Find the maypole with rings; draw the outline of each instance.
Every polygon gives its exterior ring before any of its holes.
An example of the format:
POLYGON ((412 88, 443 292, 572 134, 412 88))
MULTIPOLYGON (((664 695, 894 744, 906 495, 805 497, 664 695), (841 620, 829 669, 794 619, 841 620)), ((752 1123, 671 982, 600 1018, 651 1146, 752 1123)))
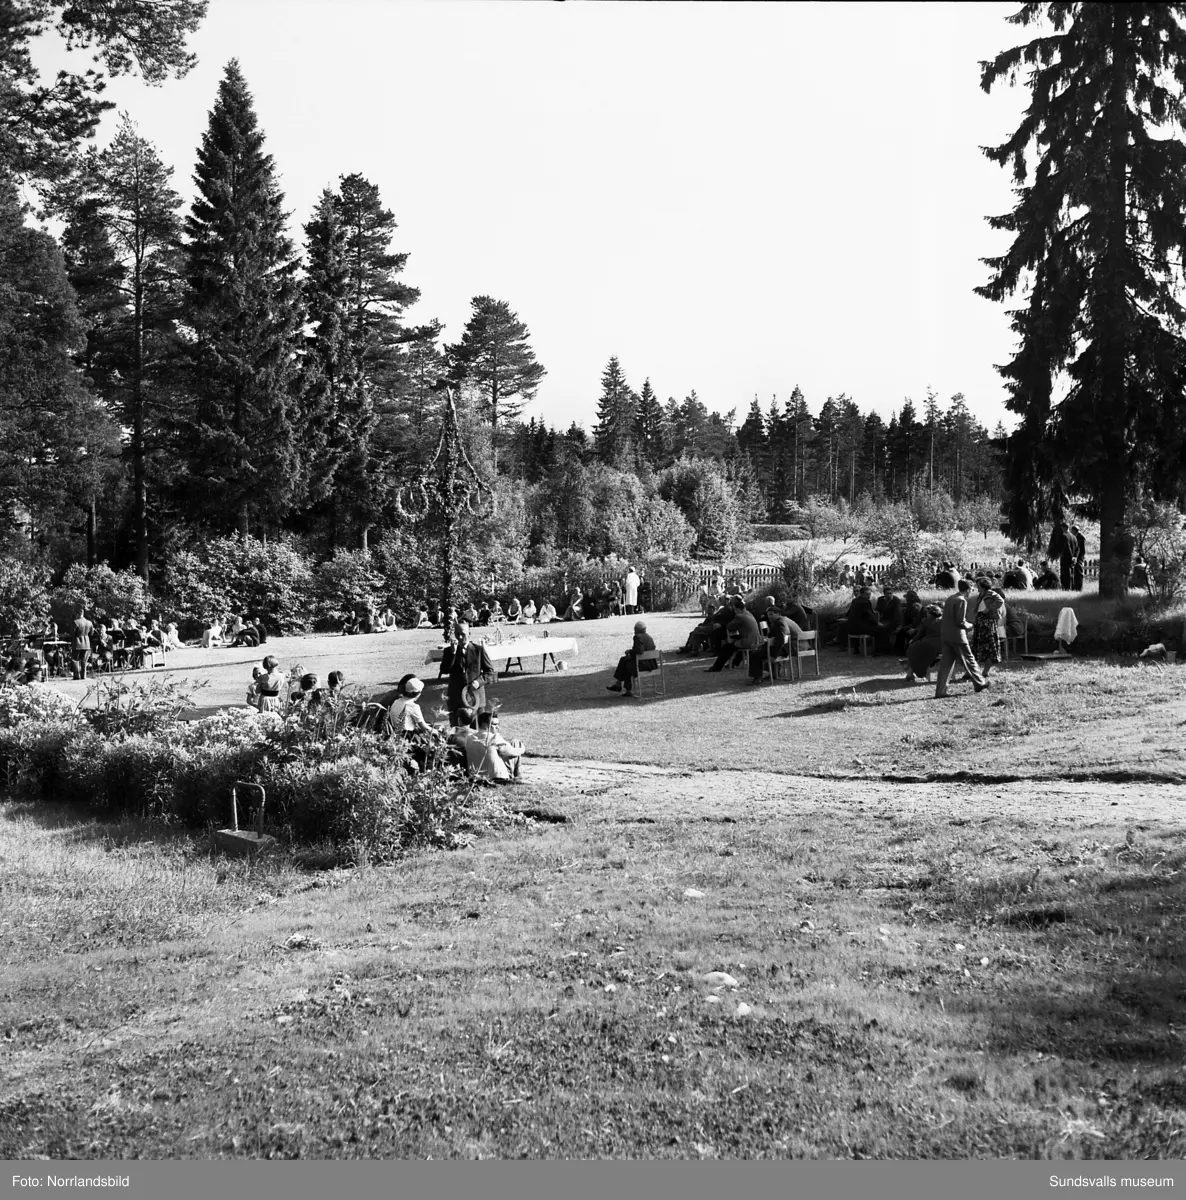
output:
POLYGON ((458 421, 455 390, 442 380, 434 388, 444 396, 444 408, 440 435, 433 455, 414 480, 400 488, 396 495, 396 507, 409 522, 418 523, 437 510, 443 519, 444 530, 441 560, 442 571, 440 603, 443 612, 449 607, 460 546, 459 522, 462 515, 487 516, 493 509, 493 489, 483 478, 466 453, 458 421))

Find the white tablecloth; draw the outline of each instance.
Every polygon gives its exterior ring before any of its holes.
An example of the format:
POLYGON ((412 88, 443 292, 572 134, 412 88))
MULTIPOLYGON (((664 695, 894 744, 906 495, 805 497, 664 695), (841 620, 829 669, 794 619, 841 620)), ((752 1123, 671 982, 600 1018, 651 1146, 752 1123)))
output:
MULTIPOLYGON (((579 645, 574 637, 529 637, 516 640, 506 638, 501 642, 489 641, 482 643, 496 669, 506 669, 507 664, 512 661, 535 656, 544 657, 546 667, 546 656, 550 655, 557 661, 579 655, 579 645)), ((440 662, 443 656, 443 647, 434 647, 427 653, 425 664, 440 662)))

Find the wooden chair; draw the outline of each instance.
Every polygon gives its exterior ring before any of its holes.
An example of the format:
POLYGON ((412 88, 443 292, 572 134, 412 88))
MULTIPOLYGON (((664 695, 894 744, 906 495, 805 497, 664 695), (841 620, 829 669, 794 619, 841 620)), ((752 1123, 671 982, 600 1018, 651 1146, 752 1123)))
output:
POLYGON ((815 666, 815 677, 820 678, 818 646, 819 630, 813 630, 801 633, 798 639, 797 654, 791 662, 798 664, 799 678, 803 677, 805 659, 813 659, 815 666))
POLYGON ((1023 619, 1023 635, 1007 635, 1000 638, 1001 653, 1003 661, 1008 661, 1012 653, 1029 654, 1028 639, 1028 632, 1029 616, 1027 612, 1023 619))
POLYGON ((142 643, 143 661, 143 666, 147 668, 154 668, 158 665, 166 666, 166 653, 163 647, 147 643, 142 643))
POLYGON ((857 643, 857 648, 862 656, 868 657, 873 641, 872 635, 860 634, 855 635, 849 634, 847 637, 847 645, 849 656, 853 656, 856 651, 854 651, 854 642, 857 643))
POLYGON ((641 652, 634 659, 634 674, 632 678, 632 693, 635 698, 642 699, 642 680, 650 676, 653 681, 653 694, 666 696, 665 679, 663 671, 664 666, 661 650, 641 652), (641 671, 640 663, 647 662, 656 664, 654 669, 646 672, 641 671))
POLYGON ((773 654, 771 646, 767 643, 766 651, 771 683, 780 678, 785 678, 789 683, 795 679, 795 656, 789 652, 789 646, 786 653, 777 656, 773 654))

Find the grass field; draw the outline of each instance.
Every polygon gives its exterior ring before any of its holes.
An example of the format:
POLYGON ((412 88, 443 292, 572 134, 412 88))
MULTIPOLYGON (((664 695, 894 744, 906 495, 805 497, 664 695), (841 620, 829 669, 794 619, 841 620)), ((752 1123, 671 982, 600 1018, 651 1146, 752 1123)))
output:
MULTIPOLYGON (((998 667, 992 691, 935 702, 930 688, 901 683, 896 661, 823 652, 821 679, 751 688, 740 672, 703 675, 704 661, 670 655, 666 697, 628 702, 603 690, 631 623, 615 619, 576 627, 581 649, 566 671, 500 682, 505 729, 534 752, 516 802, 551 807, 564 822, 525 824, 452 853, 422 853, 393 867, 308 873, 287 858, 255 865, 212 857, 205 836, 101 822, 51 806, 0 806, 0 1029, 7 1068, 0 1084, 0 1157, 927 1157, 1180 1158, 1186 1153, 1183 1065, 1186 671, 1106 661, 998 667)), ((432 635, 407 633, 378 638, 282 640, 269 648, 314 670, 341 668, 366 689, 420 666, 432 635)), ((178 652, 176 676, 208 678, 202 704, 240 703, 251 659, 235 651, 178 652)), ((682 643, 689 618, 647 617, 661 647, 682 643)))

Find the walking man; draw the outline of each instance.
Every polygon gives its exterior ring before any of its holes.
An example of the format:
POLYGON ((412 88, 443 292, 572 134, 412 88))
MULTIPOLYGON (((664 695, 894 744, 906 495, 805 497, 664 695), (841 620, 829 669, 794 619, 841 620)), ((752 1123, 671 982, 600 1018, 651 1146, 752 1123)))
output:
POLYGON ((979 693, 990 685, 983 675, 971 650, 967 635, 973 627, 967 620, 967 600, 971 585, 967 579, 960 579, 957 591, 946 599, 941 620, 941 656, 935 698, 944 698, 948 696, 947 685, 953 666, 958 661, 973 683, 975 692, 979 693))
POLYGON ((1072 589, 1076 591, 1083 591, 1086 547, 1085 538, 1082 532, 1077 525, 1070 525, 1070 538, 1073 544, 1072 579, 1072 589))

